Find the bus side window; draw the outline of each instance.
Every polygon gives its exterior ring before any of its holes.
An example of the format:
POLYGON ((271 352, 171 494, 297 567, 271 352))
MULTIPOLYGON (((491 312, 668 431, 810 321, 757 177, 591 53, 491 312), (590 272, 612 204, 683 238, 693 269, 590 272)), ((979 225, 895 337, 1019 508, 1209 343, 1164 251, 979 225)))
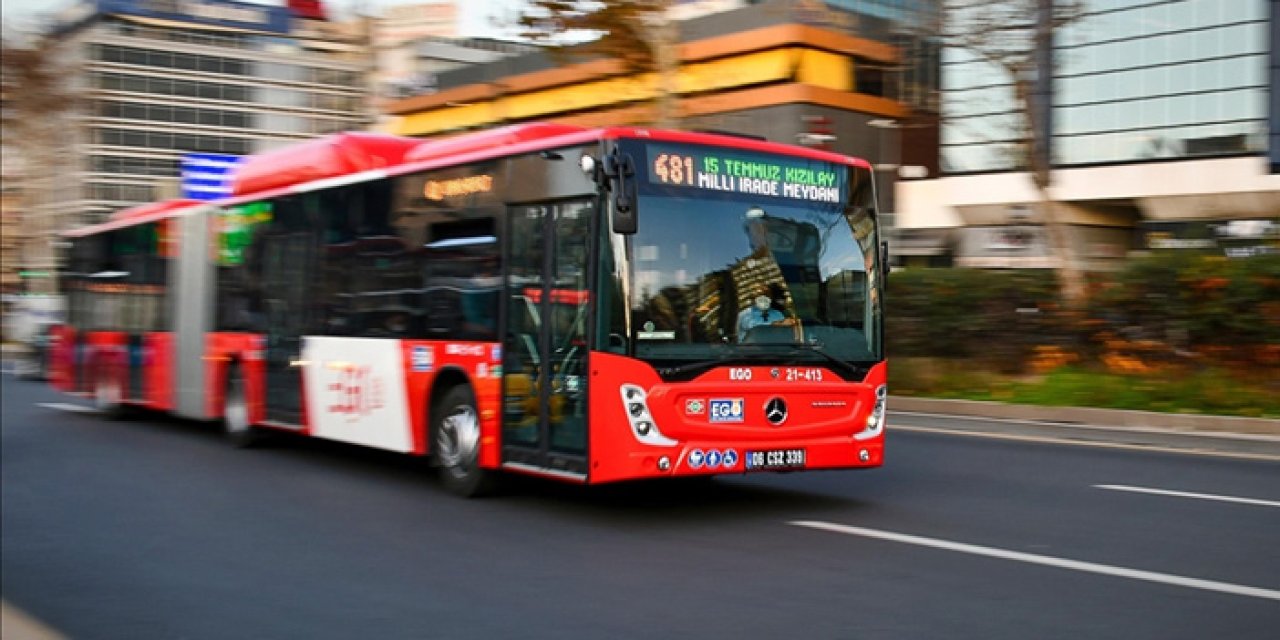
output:
POLYGON ((426 331, 429 338, 490 341, 497 339, 497 312, 500 281, 500 267, 494 217, 481 217, 432 225, 423 263, 426 331))

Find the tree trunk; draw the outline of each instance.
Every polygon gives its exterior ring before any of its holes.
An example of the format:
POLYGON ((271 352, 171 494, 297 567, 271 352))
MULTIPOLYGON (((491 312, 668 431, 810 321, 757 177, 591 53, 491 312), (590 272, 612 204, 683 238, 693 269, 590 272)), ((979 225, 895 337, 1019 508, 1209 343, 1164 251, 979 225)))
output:
MULTIPOLYGON (((1014 84, 1015 96, 1026 114, 1026 126, 1022 154, 1026 160, 1036 192, 1040 220, 1045 230, 1050 251, 1056 263, 1054 268, 1060 289, 1059 294, 1063 304, 1071 309, 1084 305, 1087 294, 1084 274, 1069 236, 1068 225, 1061 221, 1057 205, 1048 192, 1051 181, 1051 167, 1049 154, 1041 151, 1036 144, 1040 131, 1040 113, 1031 94, 1032 88, 1030 80, 1016 68, 1013 75, 1016 79, 1014 84)), ((1047 140, 1039 143, 1047 145, 1047 140)))
POLYGON ((1085 303, 1087 295, 1084 272, 1079 265, 1076 254, 1070 241, 1067 225, 1059 221, 1057 204, 1049 195, 1046 188, 1037 183, 1036 193, 1038 197, 1037 208, 1045 231, 1050 253, 1057 263, 1054 268, 1059 286, 1061 300, 1068 308, 1078 308, 1085 303))
POLYGON ((649 43, 654 56, 654 60, 658 82, 657 95, 655 99, 657 113, 655 125, 661 128, 675 128, 681 116, 678 111, 679 99, 677 88, 678 76, 680 65, 678 27, 663 11, 658 14, 657 22, 651 32, 653 36, 649 43))

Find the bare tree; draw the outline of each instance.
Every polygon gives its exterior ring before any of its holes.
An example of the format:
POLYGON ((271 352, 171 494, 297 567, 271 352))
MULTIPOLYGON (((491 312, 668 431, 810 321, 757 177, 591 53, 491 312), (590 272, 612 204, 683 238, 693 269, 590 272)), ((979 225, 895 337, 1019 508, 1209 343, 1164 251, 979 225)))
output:
MULTIPOLYGON (((18 156, 17 173, 23 205, 22 231, 23 241, 23 263, 49 272, 56 266, 52 234, 58 232, 57 223, 41 213, 37 206, 55 190, 65 186, 58 183, 71 156, 68 151, 73 136, 67 126, 67 119, 79 103, 66 82, 67 74, 54 41, 42 38, 34 40, 28 47, 6 38, 0 42, 0 86, 3 92, 4 107, 0 112, 0 126, 3 130, 3 145, 18 156)), ((39 287, 51 293, 57 282, 50 278, 39 287)))
POLYGON ((1084 274, 1056 205, 1049 194, 1052 164, 1048 149, 1050 98, 1046 90, 1052 79, 1052 35, 1055 30, 1080 20, 1084 11, 1082 0, 943 0, 941 37, 945 46, 965 51, 977 61, 1001 75, 1011 86, 1013 102, 1009 120, 1011 131, 1006 132, 1010 165, 1028 171, 1037 193, 1037 207, 1051 249, 1057 259, 1057 274, 1064 301, 1075 306, 1086 297, 1084 274))
POLYGON ((672 126, 677 122, 676 80, 679 67, 679 38, 678 27, 668 14, 675 0, 529 0, 527 9, 516 22, 522 30, 520 35, 536 42, 560 45, 553 51, 560 55, 601 56, 620 61, 625 72, 632 74, 655 73, 658 79, 656 125, 666 127, 672 126), (589 38, 586 42, 569 46, 565 43, 589 38))

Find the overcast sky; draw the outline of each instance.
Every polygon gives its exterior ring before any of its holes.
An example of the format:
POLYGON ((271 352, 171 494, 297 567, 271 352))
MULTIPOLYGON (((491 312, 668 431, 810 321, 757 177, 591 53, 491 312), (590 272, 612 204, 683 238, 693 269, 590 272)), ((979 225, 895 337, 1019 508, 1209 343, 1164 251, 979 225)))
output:
MULTIPOLYGON (((3 10, 3 22, 5 31, 15 30, 28 31, 38 23, 37 16, 56 13, 69 6, 76 4, 76 0, 0 0, 0 6, 3 10)), ((504 6, 509 6, 510 1, 474 0, 453 0, 461 7, 463 35, 495 35, 492 16, 504 6)), ((353 13, 356 7, 364 7, 376 14, 381 7, 402 4, 423 3, 431 0, 323 0, 332 13, 353 13)), ((286 0, 239 0, 258 4, 283 5, 286 0)))

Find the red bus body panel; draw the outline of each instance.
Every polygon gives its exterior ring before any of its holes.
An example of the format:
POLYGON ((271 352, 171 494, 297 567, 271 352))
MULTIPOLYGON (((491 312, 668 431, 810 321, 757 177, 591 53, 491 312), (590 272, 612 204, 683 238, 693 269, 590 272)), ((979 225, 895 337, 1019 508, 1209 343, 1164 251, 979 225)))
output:
POLYGON ((244 377, 246 401, 249 423, 260 423, 266 419, 263 401, 265 393, 265 372, 262 352, 266 337, 259 334, 235 332, 211 332, 206 335, 204 360, 205 376, 205 415, 211 418, 222 418, 228 369, 231 363, 236 361, 244 377))
POLYGON ((591 405, 590 482, 595 483, 633 479, 745 472, 745 452, 796 448, 805 450, 805 469, 872 467, 882 464, 883 426, 876 436, 857 441, 854 436, 864 430, 867 418, 876 403, 876 389, 885 383, 886 364, 875 365, 864 383, 847 382, 822 367, 753 366, 716 368, 688 382, 663 383, 654 370, 642 362, 613 354, 594 352, 590 364, 591 405), (619 390, 624 383, 646 388, 648 408, 659 431, 677 443, 671 447, 642 444, 634 434, 619 390), (713 398, 741 400, 745 410, 741 422, 713 423, 707 406, 713 398), (689 462, 692 451, 734 452, 736 463, 694 467, 689 462), (764 406, 773 398, 784 398, 791 411, 784 423, 774 426, 765 419, 764 406), (821 371, 822 381, 786 380, 788 370, 821 371), (750 380, 730 380, 730 370, 741 372, 750 371, 750 380), (658 464, 664 457, 671 463, 664 472, 658 464), (859 457, 865 451, 866 461, 859 457))
POLYGON ((50 328, 50 345, 47 357, 49 382, 56 389, 69 393, 78 391, 77 384, 78 367, 76 360, 78 335, 75 329, 67 325, 59 325, 50 328))
POLYGON ((100 376, 106 376, 119 382, 125 394, 123 400, 127 404, 168 412, 174 408, 175 397, 174 392, 175 356, 173 348, 173 334, 169 332, 149 332, 141 335, 141 352, 137 363, 132 362, 129 343, 129 333, 117 331, 91 331, 79 333, 67 326, 59 326, 50 331, 53 341, 48 357, 50 383, 59 390, 72 393, 92 392, 100 376), (130 384, 132 370, 136 365, 140 372, 141 388, 135 395, 130 384))
POLYGON ((465 377, 474 391, 480 422, 481 457, 478 463, 485 468, 496 468, 500 466, 501 410, 501 379, 496 374, 501 371, 499 344, 490 342, 402 340, 401 347, 406 383, 406 400, 413 444, 413 454, 424 455, 430 452, 430 444, 428 440, 430 398, 441 373, 445 371, 455 372, 465 377), (429 366, 416 361, 415 351, 421 354, 430 353, 431 362, 429 366))
POLYGON ((174 335, 169 332, 154 332, 144 336, 144 358, 145 402, 149 408, 166 411, 173 410, 174 404, 175 356, 173 346, 174 335))

